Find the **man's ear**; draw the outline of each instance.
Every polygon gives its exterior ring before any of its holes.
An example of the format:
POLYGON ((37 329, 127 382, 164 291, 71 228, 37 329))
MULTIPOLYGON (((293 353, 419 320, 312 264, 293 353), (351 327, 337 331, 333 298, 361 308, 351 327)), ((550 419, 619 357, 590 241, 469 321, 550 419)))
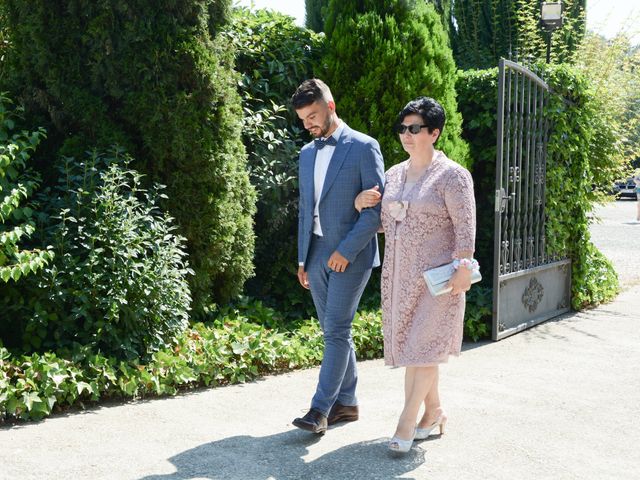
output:
POLYGON ((329 100, 327 103, 327 105, 330 111, 333 113, 335 112, 336 108, 335 102, 333 100, 329 100))

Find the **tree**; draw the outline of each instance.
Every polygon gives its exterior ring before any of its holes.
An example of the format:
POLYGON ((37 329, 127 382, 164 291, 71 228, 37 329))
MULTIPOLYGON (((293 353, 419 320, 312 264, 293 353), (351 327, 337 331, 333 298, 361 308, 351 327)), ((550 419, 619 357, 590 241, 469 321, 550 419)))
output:
POLYGON ((453 0, 426 0, 433 3, 441 17, 442 18, 443 26, 448 36, 450 36, 450 32, 452 13, 452 6, 453 0))
MULTIPOLYGON (((323 14, 323 10, 328 7, 330 0, 305 0, 305 23, 306 27, 318 33, 324 31, 325 16, 323 14)), ((443 19, 443 25, 448 35, 450 23, 452 0, 424 0, 433 3, 443 19)))
MULTIPOLYGON (((67 1, 35 0, 31 2, 8 0, 4 3, 12 48, 7 59, 7 84, 25 106, 27 114, 50 132, 46 150, 50 154, 83 157, 86 150, 107 148, 113 144, 120 144, 138 160, 135 167, 148 175, 149 180, 167 185, 168 200, 164 204, 180 226, 179 232, 187 238, 191 265, 196 273, 191 281, 196 307, 210 300, 223 302, 240 290, 244 282, 252 273, 253 236, 252 225, 255 197, 246 169, 246 157, 241 140, 242 118, 240 99, 236 90, 237 78, 232 69, 234 51, 219 33, 228 21, 230 0, 202 0, 145 2, 76 0, 67 1)), ((50 174, 49 157, 40 157, 42 171, 50 174)))
POLYGON ((331 0, 327 12, 325 31, 327 38, 327 52, 322 63, 322 75, 332 89, 337 102, 338 112, 350 126, 373 136, 380 142, 386 165, 390 166, 405 159, 406 155, 392 130, 398 113, 409 100, 421 95, 433 97, 444 106, 447 116, 447 122, 437 146, 453 159, 463 164, 468 162, 468 147, 460 137, 462 120, 457 107, 455 87, 456 68, 441 19, 433 4, 424 2, 365 0, 331 0))
MULTIPOLYGON (((453 7, 450 34, 457 64, 462 68, 489 68, 497 65, 500 57, 525 59, 529 62, 546 58, 546 47, 547 35, 540 25, 540 11, 542 0, 456 0, 453 7)), ((586 0, 563 0, 563 26, 553 33, 552 42, 552 60, 559 62, 571 62, 585 32, 585 10, 586 0)))
MULTIPOLYGON (((622 163, 631 163, 640 157, 640 46, 633 47, 626 35, 620 34, 610 40, 588 32, 578 51, 576 65, 590 80, 594 87, 595 98, 598 103, 599 116, 603 117, 602 124, 607 125, 607 129, 618 133, 622 143, 612 150, 622 163)), ((598 139, 596 143, 601 143, 605 140, 598 139)), ((608 189, 611 185, 600 185, 608 189)))
POLYGON ((322 32, 324 29, 324 18, 322 14, 322 9, 328 6, 329 0, 305 0, 305 23, 306 27, 318 33, 322 32))

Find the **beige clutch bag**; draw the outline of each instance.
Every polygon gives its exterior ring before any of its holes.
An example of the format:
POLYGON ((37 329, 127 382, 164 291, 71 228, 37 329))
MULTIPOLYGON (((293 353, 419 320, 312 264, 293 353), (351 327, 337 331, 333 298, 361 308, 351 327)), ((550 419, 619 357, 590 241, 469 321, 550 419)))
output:
MULTIPOLYGON (((452 291, 451 287, 447 288, 447 284, 455 272, 456 271, 453 265, 453 262, 447 264, 424 271, 423 275, 428 288, 430 292, 433 296, 438 296, 452 291)), ((479 282, 482 278, 479 269, 474 269, 472 272, 471 283, 473 284, 479 282)))

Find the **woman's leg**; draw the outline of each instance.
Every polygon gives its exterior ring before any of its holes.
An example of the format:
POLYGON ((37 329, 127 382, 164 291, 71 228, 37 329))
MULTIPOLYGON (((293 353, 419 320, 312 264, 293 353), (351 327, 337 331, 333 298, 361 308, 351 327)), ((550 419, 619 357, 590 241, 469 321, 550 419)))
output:
POLYGON ((410 397, 411 391, 410 391, 412 387, 416 372, 414 368, 405 368, 404 390, 405 396, 405 402, 410 397))
POLYGON ((419 428, 426 428, 432 425, 442 413, 439 395, 439 368, 436 364, 435 369, 435 376, 431 387, 424 400, 425 411, 418 425, 419 428))
POLYGON ((437 375, 437 367, 407 367, 405 374, 405 403, 394 436, 404 440, 412 438, 421 404, 424 402, 430 390, 437 375))

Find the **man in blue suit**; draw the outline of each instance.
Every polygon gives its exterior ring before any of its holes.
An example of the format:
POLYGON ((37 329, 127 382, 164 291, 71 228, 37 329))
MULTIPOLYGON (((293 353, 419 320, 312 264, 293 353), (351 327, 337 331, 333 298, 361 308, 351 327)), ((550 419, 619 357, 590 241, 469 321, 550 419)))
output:
POLYGON ((310 289, 323 333, 325 348, 317 388, 308 413, 293 421, 293 425, 317 434, 325 434, 328 425, 342 421, 358 420, 358 407, 355 393, 357 380, 356 359, 351 332, 351 326, 360 299, 373 267, 380 265, 376 235, 380 222, 380 205, 357 212, 354 206, 355 197, 363 190, 377 187, 382 191, 384 179, 384 165, 378 142, 369 136, 353 130, 337 117, 335 102, 327 85, 317 78, 302 82, 292 97, 292 102, 298 116, 315 140, 302 148, 299 160, 299 177, 298 280, 304 288, 310 289))

